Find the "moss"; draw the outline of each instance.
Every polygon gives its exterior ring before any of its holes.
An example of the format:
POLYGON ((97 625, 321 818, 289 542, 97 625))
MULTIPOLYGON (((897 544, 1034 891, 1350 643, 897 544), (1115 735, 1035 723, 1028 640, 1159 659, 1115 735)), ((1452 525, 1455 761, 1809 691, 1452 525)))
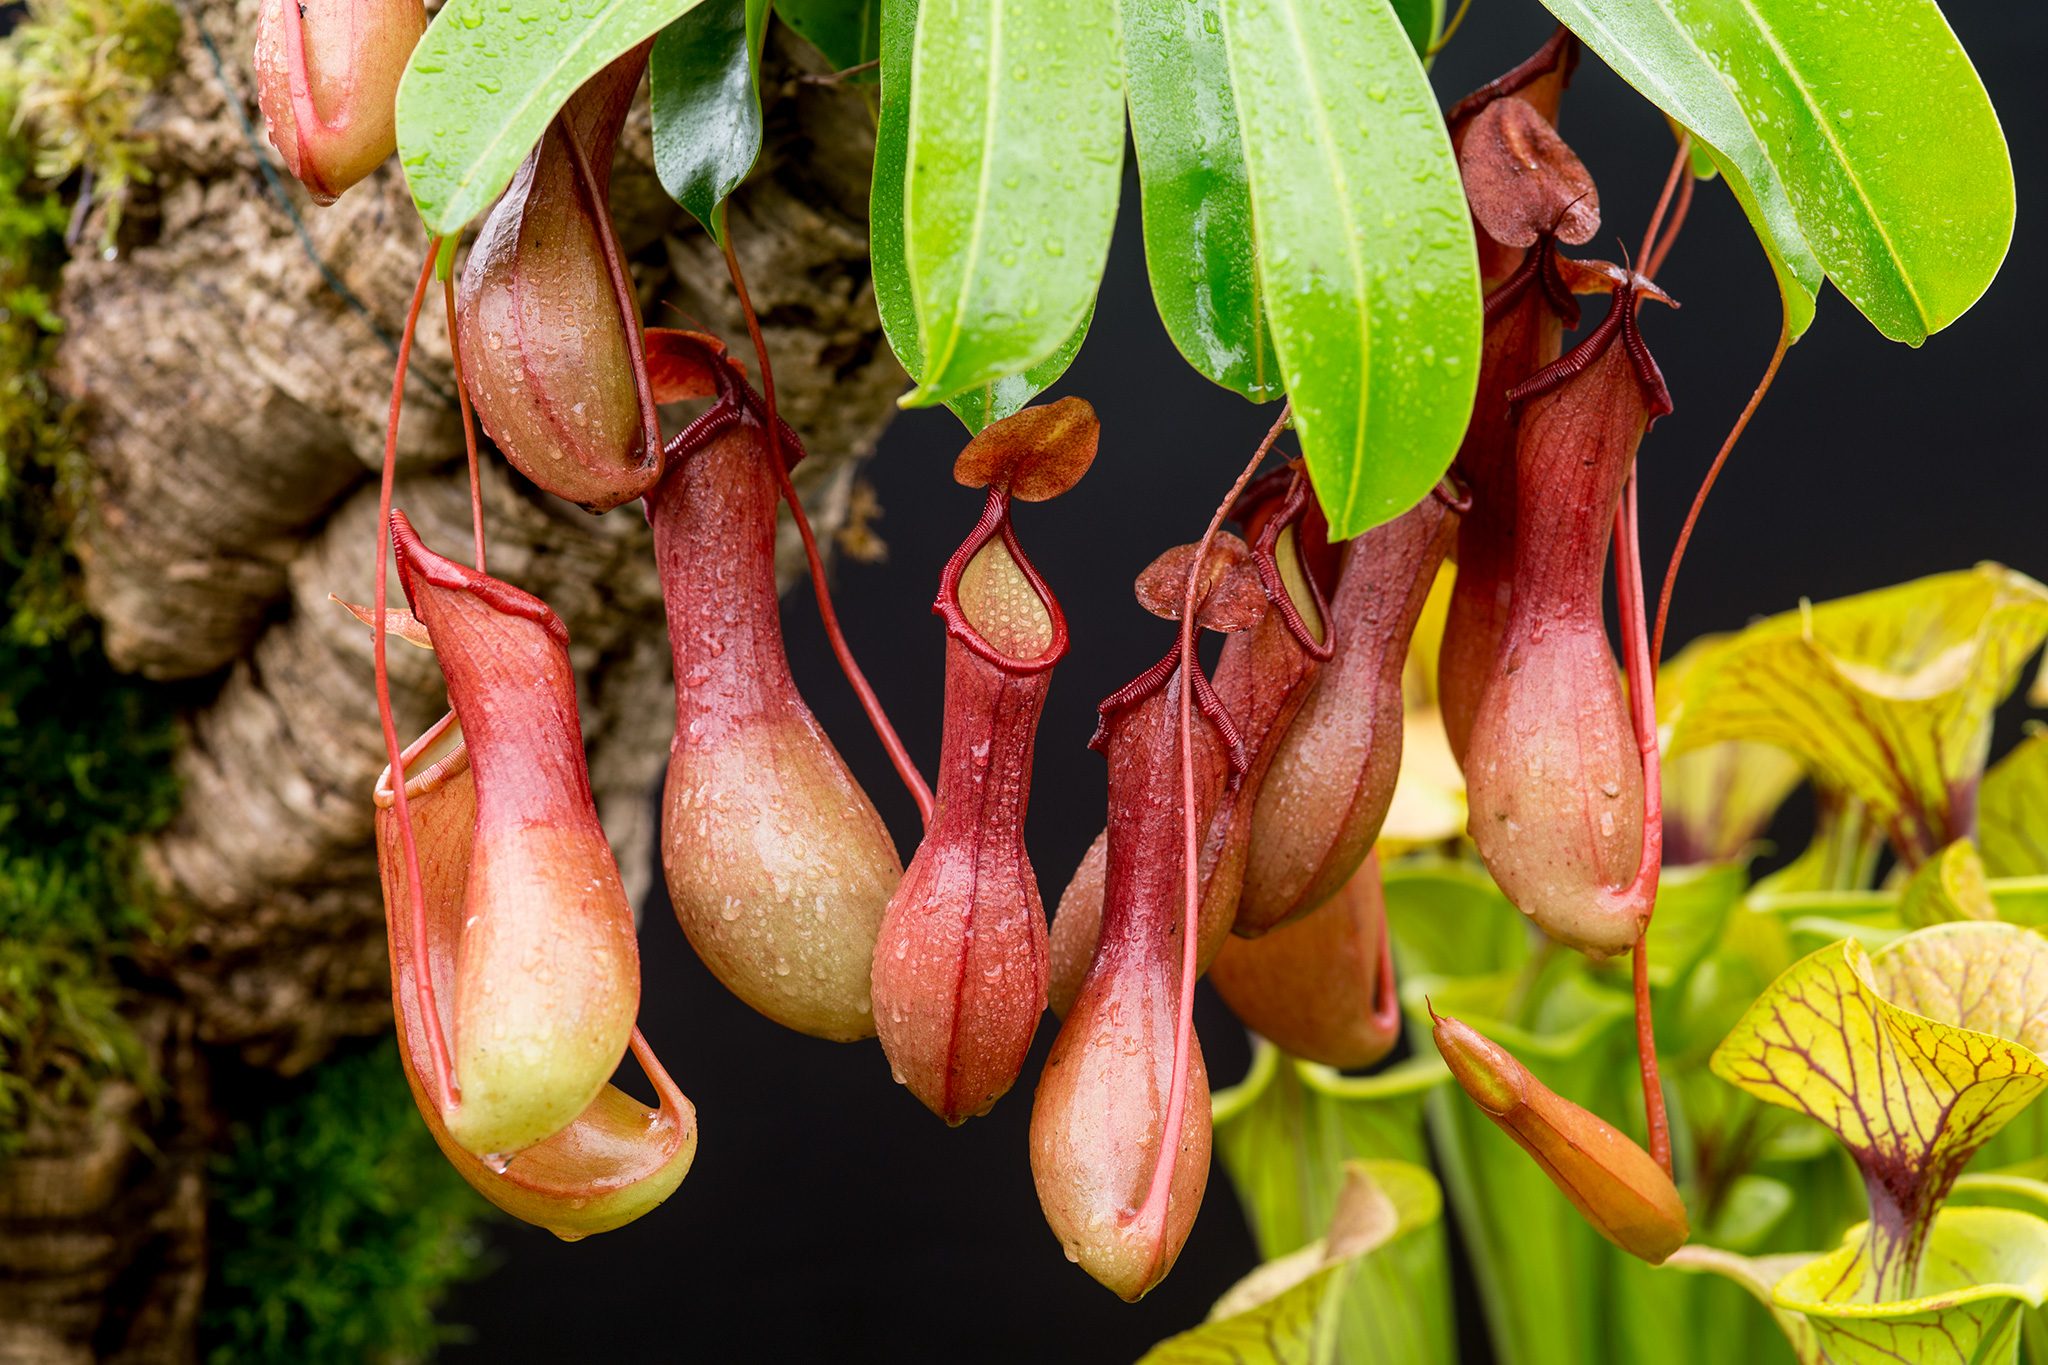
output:
POLYGON ((175 52, 176 13, 155 0, 40 1, 0 48, 0 768, 10 779, 0 794, 0 1157, 38 1108, 78 1105, 108 1076, 148 1081, 145 1052, 121 1013, 120 961, 156 927, 134 858, 137 837, 162 825, 175 805, 168 767, 173 734, 166 712, 108 668, 81 602, 66 535, 87 483, 72 416, 44 375, 60 329, 53 301, 70 215, 65 196, 91 176, 114 203, 140 176, 144 144, 124 130, 145 90, 165 73, 175 52))
POLYGON ((477 1220, 489 1208, 446 1163, 420 1121, 401 1071, 395 1041, 329 1061, 300 1081, 250 1097, 257 1118, 234 1126, 228 1151, 214 1166, 213 1260, 201 1332, 204 1355, 214 1365, 357 1365, 361 1362, 425 1357, 451 1332, 435 1323, 434 1309, 449 1285, 480 1272, 483 1260, 477 1220))

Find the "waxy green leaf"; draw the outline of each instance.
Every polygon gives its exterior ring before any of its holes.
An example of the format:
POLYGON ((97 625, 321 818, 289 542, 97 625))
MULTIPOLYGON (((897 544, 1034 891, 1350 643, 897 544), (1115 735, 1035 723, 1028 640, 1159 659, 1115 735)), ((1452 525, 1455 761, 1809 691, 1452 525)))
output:
MULTIPOLYGON (((877 306, 888 339, 906 373, 917 383, 925 370, 917 309, 905 259, 904 179, 909 153, 910 73, 918 10, 917 0, 880 0, 881 89, 870 210, 870 249, 877 306)), ((1086 314, 1068 338, 1049 356, 1021 372, 969 390, 946 402, 972 433, 1019 410, 1064 374, 1085 339, 1093 314, 1092 298, 1086 314)))
MULTIPOLYGON (((1022 372, 1054 355, 1086 319, 1105 265, 1120 187, 1124 125, 1115 0, 923 0, 915 19, 909 63, 898 68, 893 1, 884 12, 884 116, 900 69, 909 73, 901 204, 903 262, 916 321, 920 386, 909 403, 934 403, 1022 372)), ((875 218, 884 208, 878 173, 875 218)))
POLYGON ((650 100, 655 168, 664 190, 724 245, 724 219, 717 209, 752 170, 762 146, 762 118, 757 76, 768 11, 768 0, 704 0, 664 29, 655 42, 650 65, 650 100))
POLYGON ((1990 284, 2009 246, 2014 216, 2013 172, 1999 124, 1981 82, 1934 0, 1873 0, 1861 5, 1820 5, 1808 0, 1667 0, 1544 0, 1549 9, 1627 81, 1707 145, 1773 260, 1794 337, 1810 323, 1822 273, 1886 336, 1916 345, 1966 311, 1990 284))
POLYGON ((1396 1240, 1438 1221, 1442 1200, 1434 1178, 1422 1167, 1405 1162, 1350 1161, 1343 1168, 1344 1177, 1326 1235, 1314 1243, 1260 1266, 1218 1300, 1207 1322, 1158 1344, 1141 1359, 1141 1365, 1327 1365, 1337 1361, 1366 1358, 1344 1350, 1339 1334, 1346 1289, 1365 1260, 1396 1240))
POLYGON ((1476 253, 1459 174, 1438 106, 1413 47, 1387 0, 1221 0, 1222 21, 1253 208, 1258 278, 1298 433, 1334 538, 1349 538, 1398 515, 1424 496, 1448 466, 1463 436, 1477 380, 1481 319, 1476 253))
POLYGON ((1198 373, 1258 403, 1276 399, 1285 391, 1258 287, 1251 198, 1221 22, 1221 0, 1121 0, 1124 76, 1141 182, 1147 269, 1157 310, 1177 348, 1198 373))
POLYGON ((2048 874, 2048 729, 2036 728, 1986 774, 1978 798, 1978 841, 1987 873, 1999 877, 2027 877, 2048 874))
POLYGON ((586 79, 693 7, 699 0, 573 0, 566 4, 542 4, 535 0, 447 0, 415 48, 395 98, 399 155, 416 206, 430 234, 453 234, 484 210, 504 189, 557 112, 586 79))
POLYGON ((881 0, 779 0, 773 5, 776 16, 820 51, 835 68, 842 71, 875 61, 880 55, 881 0))
MULTIPOLYGON (((1424 1100, 1448 1078, 1435 1057, 1413 1059, 1371 1077, 1351 1077, 1290 1057, 1260 1039, 1246 1080, 1214 1096, 1217 1149, 1250 1222, 1262 1256, 1273 1262, 1309 1244, 1331 1220, 1351 1162, 1364 1158, 1376 1167, 1428 1161, 1422 1114, 1424 1100)), ((1416 1365, 1451 1365, 1457 1357, 1446 1277, 1450 1270, 1442 1224, 1432 1211, 1420 1226, 1359 1266, 1344 1292, 1336 1334, 1343 1361, 1399 1361, 1416 1365)))
POLYGON ((1904 1298, 1917 1283, 1931 1218, 1971 1155, 2048 1086, 2048 1064, 2035 1054, 2048 1043, 2048 940, 2032 931, 1999 923, 1955 923, 1917 931, 1870 955, 1855 941, 1836 942, 1793 965, 1752 1005, 1711 1058, 1714 1074, 1766 1101, 1806 1114, 1834 1131, 1862 1170, 1873 1212, 1866 1251, 1879 1298, 1904 1298))
POLYGON ((2048 588, 2002 566, 1986 564, 1816 606, 1808 605, 1752 625, 1718 648, 1688 677, 1670 748, 1674 755, 1729 740, 1759 741, 1798 755, 1819 780, 1863 802, 1902 856, 1915 863, 1956 838, 1987 755, 1992 715, 2048 632, 2048 588))

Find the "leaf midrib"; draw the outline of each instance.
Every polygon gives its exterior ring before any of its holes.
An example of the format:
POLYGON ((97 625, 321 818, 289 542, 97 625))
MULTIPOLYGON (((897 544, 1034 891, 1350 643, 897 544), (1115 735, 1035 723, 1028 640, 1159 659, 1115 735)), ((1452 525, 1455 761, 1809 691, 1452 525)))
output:
MULTIPOLYGON (((1355 285, 1356 311, 1360 334, 1359 395, 1356 407, 1344 508, 1347 525, 1356 513, 1359 493, 1364 481, 1363 449, 1371 391, 1371 334, 1369 288, 1363 263, 1358 250, 1359 234, 1353 218, 1348 183, 1337 157, 1337 150, 1324 109, 1320 86, 1298 24, 1295 0, 1276 0, 1274 8, 1281 16, 1297 60, 1295 73, 1308 102, 1324 151, 1323 158, 1335 188, 1334 205, 1355 285)), ((1257 233, 1257 218, 1254 214, 1253 227, 1257 233)))
POLYGON ((1833 153, 1836 163, 1864 209, 1866 219, 1882 244, 1896 279, 1925 330, 1933 330, 1933 322, 1915 287, 1893 240, 1839 139, 1816 100, 1809 84, 1784 47, 1773 29, 1750 0, 1737 0, 1784 69, 1812 118, 1813 123, 1833 153))
MULTIPOLYGON (((943 353, 935 355, 927 348, 925 387, 935 389, 956 354, 983 244, 993 173, 994 148, 1004 31, 1005 4, 1000 1, 989 6, 991 25, 986 73, 982 145, 970 231, 959 286, 943 353)), ((917 88, 913 82, 910 133, 913 144, 919 131, 916 114, 917 88)), ((919 15, 920 30, 926 15, 921 7, 919 15)), ((913 151, 907 156, 913 167, 916 159, 913 151)), ((909 235, 906 231, 906 255, 909 255, 909 235)), ((907 185, 905 200, 907 211, 910 199, 907 185)))

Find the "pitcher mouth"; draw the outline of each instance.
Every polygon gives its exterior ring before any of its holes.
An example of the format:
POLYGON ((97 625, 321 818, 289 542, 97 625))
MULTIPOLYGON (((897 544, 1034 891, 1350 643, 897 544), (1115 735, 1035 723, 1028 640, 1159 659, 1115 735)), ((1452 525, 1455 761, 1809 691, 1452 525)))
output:
MULTIPOLYGON (((409 800, 429 794, 469 769, 469 759, 459 719, 451 710, 428 728, 402 752, 401 759, 407 774, 405 793, 409 800)), ((373 792, 373 800, 378 810, 390 809, 396 797, 391 784, 392 771, 388 764, 379 774, 373 792)))
POLYGON ((945 620, 949 635, 1001 670, 1013 674, 1030 674, 1048 670, 1067 654, 1070 633, 1057 600, 1018 541, 1009 514, 1010 496, 1005 490, 991 486, 981 519, 944 567, 933 611, 945 620), (1045 649, 1035 656, 1022 659, 997 648, 971 621, 960 602, 960 583, 975 555, 997 538, 1051 619, 1051 637, 1045 649))

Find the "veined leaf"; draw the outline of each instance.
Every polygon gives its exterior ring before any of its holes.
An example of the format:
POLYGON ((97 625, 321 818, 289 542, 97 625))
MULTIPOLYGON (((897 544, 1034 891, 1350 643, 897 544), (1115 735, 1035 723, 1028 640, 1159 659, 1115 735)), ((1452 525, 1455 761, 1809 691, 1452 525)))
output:
POLYGON ((2048 588, 2014 571, 1989 564, 1773 616, 1746 629, 1713 652, 1688 679, 1671 746, 1674 755, 1729 740, 1763 741, 1798 755, 1819 780, 1864 802, 1902 856, 1915 863, 1957 837, 1957 796, 1973 789, 1986 759, 1992 714, 2048 631, 2048 588))
MULTIPOLYGON (((910 77, 919 0, 876 0, 880 20, 881 88, 873 178, 871 183, 870 250, 878 311, 896 357, 914 383, 919 381, 925 369, 918 329, 918 315, 905 258, 904 182, 909 153, 910 77)), ((1065 372, 1085 339, 1093 314, 1092 297, 1086 314, 1070 336, 1051 355, 1023 371, 968 390, 946 403, 973 433, 1021 409, 1065 372)))
POLYGON ((1986 872, 1996 877, 2024 877, 2048 874, 2048 728, 2036 728, 1986 774, 1978 798, 1978 838, 1986 872))
MULTIPOLYGON (((1104 268, 1120 190, 1123 120, 1115 0, 923 0, 916 16, 911 50, 902 204, 904 263, 915 313, 921 376, 911 403, 936 402, 1027 370, 1057 352, 1087 316, 1104 268)), ((884 63, 889 64, 891 15, 884 13, 884 63)))
POLYGON ((875 61, 880 55, 881 0, 779 0, 773 5, 776 16, 820 51, 833 66, 841 71, 875 61))
POLYGON ((1157 310, 1181 355, 1203 376, 1258 403, 1276 399, 1285 392, 1268 330, 1255 261, 1252 204, 1220 16, 1222 0, 1121 0, 1124 77, 1141 182, 1147 269, 1157 310))
MULTIPOLYGON (((1216 1147, 1250 1221, 1261 1255, 1272 1261, 1298 1251, 1329 1224, 1349 1163, 1359 1159, 1395 1166, 1428 1161, 1422 1116, 1423 1100, 1447 1078, 1435 1057, 1413 1059, 1372 1077, 1348 1077, 1286 1055, 1260 1039, 1246 1080, 1215 1095, 1216 1147)), ((1456 1357, 1447 1277, 1449 1270, 1443 1230, 1433 1211, 1412 1236, 1403 1236, 1359 1266, 1344 1293, 1337 1327, 1343 1361, 1399 1361, 1414 1365, 1452 1365, 1456 1357)))
POLYGON ((2035 1053, 2048 1043, 2048 940, 2029 930, 1998 923, 1957 923, 1917 931, 1871 955, 1852 940, 1838 942, 1796 963, 1753 1004, 1711 1058, 1714 1073, 1763 1100, 1809 1115, 1835 1132, 1862 1170, 1873 1213, 1866 1252, 1877 1299, 1904 1297, 1918 1281, 1930 1219, 1972 1153, 2048 1086, 2048 1065, 2035 1053))
POLYGON ((1298 433, 1334 538, 1349 538, 1398 515, 1424 496, 1448 466, 1463 435, 1475 391, 1481 320, 1476 252, 1458 170, 1434 95, 1406 34, 1386 0, 1221 0, 1223 26, 1253 207, 1258 277, 1298 433))
POLYGON ((579 0, 545 6, 536 0, 448 0, 416 46, 396 94, 398 152, 416 206, 430 234, 450 234, 462 228, 506 189, 518 167, 571 95, 603 67, 693 7, 698 0, 579 0))
POLYGON ((1969 309, 1995 275, 2010 242, 2014 212, 2013 172, 2002 134, 1982 84, 1934 0, 1878 0, 1852 7, 1787 0, 1544 0, 1553 13, 1631 84, 1707 145, 1773 260, 1795 337, 1806 328, 1823 273, 1888 337, 1916 345, 1969 309))
POLYGON ((1442 1203, 1434 1178, 1422 1167, 1402 1162, 1347 1161, 1342 1184, 1326 1235, 1313 1244, 1262 1265, 1220 1298, 1206 1323, 1158 1344, 1141 1359, 1141 1365, 1318 1365, 1356 1357, 1340 1353, 1338 1331, 1344 1291, 1362 1259, 1370 1257, 1396 1239, 1438 1220, 1442 1203))
POLYGON ((1883 1271, 1869 1258, 1872 1239, 1863 1228, 1852 1229, 1845 1245, 1794 1270, 1776 1283, 1772 1300, 1781 1309, 1802 1314, 1813 1330, 1819 1360, 1838 1365, 1974 1365, 2012 1359, 2022 1306, 2040 1307, 2048 1296, 2048 1220, 2005 1208, 1959 1207, 1943 1210, 1932 1226, 1924 1275, 1911 1293, 1889 1300, 1877 1297, 1884 1287, 1883 1271))
POLYGON ((725 241, 720 205, 751 171, 759 155, 763 135, 758 76, 768 8, 767 0, 704 0, 664 29, 655 43, 650 64, 650 99, 654 161, 663 189, 703 225, 722 246, 725 241))

